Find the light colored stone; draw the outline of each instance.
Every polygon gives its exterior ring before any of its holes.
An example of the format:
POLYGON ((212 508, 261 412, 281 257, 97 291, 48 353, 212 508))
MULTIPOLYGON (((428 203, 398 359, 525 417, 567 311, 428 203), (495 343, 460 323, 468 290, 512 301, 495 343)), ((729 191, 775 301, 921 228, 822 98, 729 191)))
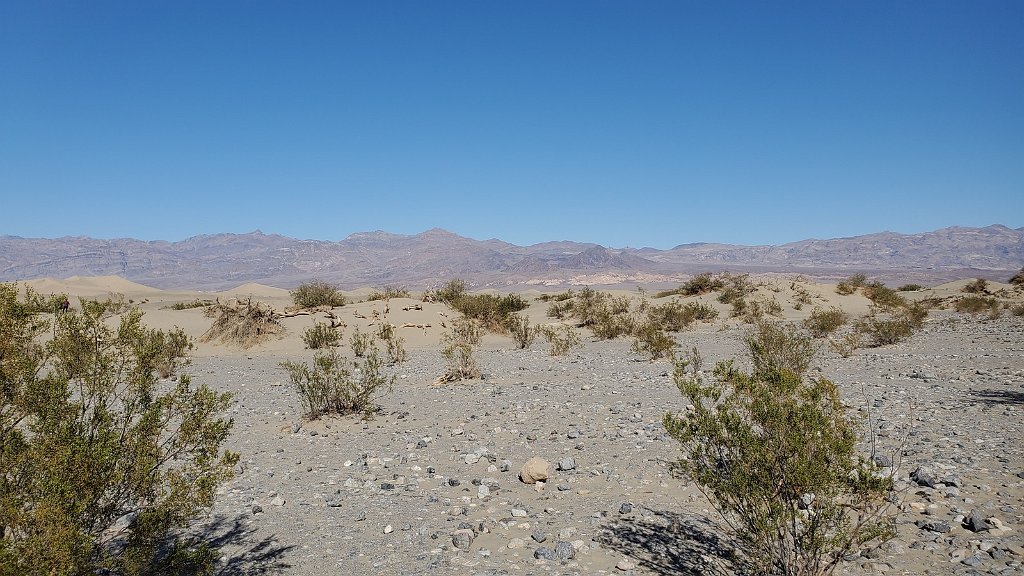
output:
POLYGON ((534 484, 540 481, 544 481, 549 478, 549 474, 550 465, 548 461, 539 457, 533 457, 526 462, 521 469, 519 476, 521 481, 527 484, 534 484))

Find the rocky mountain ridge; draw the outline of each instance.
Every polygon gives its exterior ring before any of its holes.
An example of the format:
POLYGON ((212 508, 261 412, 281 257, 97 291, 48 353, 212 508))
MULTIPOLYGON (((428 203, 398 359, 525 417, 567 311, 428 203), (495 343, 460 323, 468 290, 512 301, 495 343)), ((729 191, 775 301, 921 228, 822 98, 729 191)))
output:
POLYGON ((970 276, 1000 279, 1024 265, 1024 230, 995 225, 980 228, 952 227, 919 234, 880 233, 844 238, 806 240, 774 246, 747 246, 713 243, 682 244, 667 250, 648 248, 609 248, 590 243, 559 241, 519 246, 495 239, 479 241, 436 228, 412 236, 379 231, 354 233, 339 242, 299 239, 263 233, 199 235, 178 242, 66 237, 51 239, 0 236, 0 281, 79 275, 114 275, 159 288, 221 289, 252 281, 287 288, 314 277, 349 287, 391 285, 427 287, 458 276, 478 286, 550 285, 592 283, 595 277, 608 284, 674 282, 691 273, 724 269, 754 272, 797 273, 828 280, 861 271, 896 281, 934 282, 970 276))

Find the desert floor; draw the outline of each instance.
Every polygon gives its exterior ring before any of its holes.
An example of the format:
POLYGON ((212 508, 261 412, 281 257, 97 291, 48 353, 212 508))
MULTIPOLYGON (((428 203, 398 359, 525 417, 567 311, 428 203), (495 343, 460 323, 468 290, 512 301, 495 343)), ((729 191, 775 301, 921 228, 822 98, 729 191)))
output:
MULTIPOLYGON (((411 299, 351 303, 332 312, 351 330, 384 321, 397 325, 409 351, 409 361, 391 368, 397 384, 378 400, 382 411, 370 421, 347 417, 307 421, 281 362, 311 360, 299 335, 323 315, 285 318, 285 336, 246 350, 219 343, 199 343, 187 370, 195 382, 234 393, 234 429, 228 448, 242 454, 237 476, 223 487, 212 514, 192 528, 221 547, 221 574, 528 574, 624 574, 733 573, 720 557, 728 554, 718 516, 698 489, 672 477, 668 469, 679 450, 660 425, 664 414, 685 409, 666 360, 650 362, 630 352, 630 339, 598 341, 583 329, 584 345, 559 358, 550 355, 543 339, 520 351, 507 336, 487 335, 477 354, 484 378, 439 386, 433 383, 444 370, 439 337, 457 314, 444 306, 411 299), (523 462, 536 455, 549 461, 554 471, 542 488, 522 483, 517 476, 523 462), (459 529, 473 531, 468 549, 456 548, 452 537, 459 529), (562 558, 536 559, 539 548, 562 558)), ((899 538, 842 562, 837 574, 1024 574, 1024 424, 1024 318, 1007 313, 996 319, 935 309, 922 330, 901 344, 859 350, 844 359, 824 345, 812 371, 838 383, 845 401, 876 434, 876 450, 892 457, 900 488, 899 538), (989 520, 989 530, 972 532, 963 521, 973 513, 989 520), (935 478, 925 485, 910 478, 921 467, 935 478)), ((117 291, 146 311, 146 323, 163 329, 178 325, 197 338, 212 324, 200 308, 172 311, 170 304, 197 299, 252 298, 283 310, 291 302, 287 291, 252 284, 219 294, 158 291, 114 277, 32 281, 37 291, 96 297, 117 291)), ((833 286, 791 277, 764 279, 758 293, 781 303, 785 320, 800 321, 815 307, 838 306, 856 316, 867 314, 870 302, 861 295, 838 296, 833 286), (813 303, 795 309, 796 293, 808 293, 813 303)), ((710 296, 696 297, 722 310, 720 319, 674 335, 680 349, 698 348, 708 363, 743 356, 743 338, 750 329, 710 296)), ((912 299, 957 296, 966 280, 910 294, 912 299)), ((536 291, 521 293, 533 303, 527 313, 535 324, 553 323, 536 291)), ((992 282, 1010 301, 1024 301, 1021 290, 992 282)), ((370 291, 348 293, 357 302, 370 291)))

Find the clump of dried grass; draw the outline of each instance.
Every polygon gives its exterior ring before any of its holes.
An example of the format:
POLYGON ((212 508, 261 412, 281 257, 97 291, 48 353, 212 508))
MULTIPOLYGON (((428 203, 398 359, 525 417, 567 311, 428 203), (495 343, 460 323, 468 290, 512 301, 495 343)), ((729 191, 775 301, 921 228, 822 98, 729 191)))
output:
POLYGON ((251 297, 244 302, 234 301, 218 303, 206 308, 205 315, 215 319, 212 325, 199 339, 203 342, 219 342, 223 344, 237 345, 243 348, 250 348, 284 332, 284 327, 279 323, 280 315, 267 304, 252 301, 251 297))

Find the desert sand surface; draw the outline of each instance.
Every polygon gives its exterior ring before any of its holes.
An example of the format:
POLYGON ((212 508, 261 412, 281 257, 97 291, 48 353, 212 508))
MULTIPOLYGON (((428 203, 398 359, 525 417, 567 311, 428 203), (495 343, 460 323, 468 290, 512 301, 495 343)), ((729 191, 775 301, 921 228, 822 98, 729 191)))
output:
MULTIPOLYGON (((344 324, 345 341, 355 329, 370 331, 381 322, 394 323, 409 352, 409 360, 388 369, 398 380, 378 401, 381 411, 373 420, 334 416, 307 422, 281 362, 312 359, 300 336, 305 328, 327 320, 327 311, 282 319, 285 334, 250 349, 198 340, 213 321, 199 308, 172 310, 173 305, 197 300, 262 302, 282 312, 292 303, 288 291, 252 284, 221 292, 160 291, 113 277, 28 281, 38 291, 91 298, 119 292, 144 311, 146 324, 159 328, 181 327, 198 342, 188 372, 195 382, 234 393, 234 431, 227 447, 242 454, 237 476, 222 487, 212 513, 192 528, 222 546, 221 574, 630 574, 731 573, 717 568, 713 542, 720 519, 697 488, 672 477, 667 466, 678 456, 678 447, 661 426, 663 414, 685 409, 667 360, 650 361, 630 351, 631 339, 599 340, 582 328, 583 345, 560 357, 551 356, 543 339, 520 351, 509 336, 487 334, 477 353, 483 379, 435 385, 444 368, 440 337, 459 313, 417 297, 365 302, 369 289, 346 293, 353 302, 329 311, 344 324), (552 463, 552 477, 539 489, 517 479, 522 464, 536 455, 552 463), (470 530, 474 536, 464 549, 452 540, 457 530, 470 530)), ((1024 574, 1024 318, 1005 310, 996 317, 933 308, 922 329, 900 344, 859 349, 846 358, 823 344, 811 372, 836 381, 847 404, 873 426, 882 453, 891 453, 900 499, 898 538, 844 560, 837 574, 1024 574), (963 522, 974 512, 990 520, 988 530, 973 532, 963 522)), ((801 322, 816 308, 840 308, 857 318, 870 312, 871 301, 860 293, 840 296, 833 285, 775 276, 755 279, 758 289, 748 299, 778 302, 777 320, 801 322)), ((697 347, 709 363, 743 356, 743 340, 751 327, 710 294, 679 299, 704 302, 720 311, 718 319, 672 334, 680 350, 697 347)), ((904 294, 911 301, 961 297, 969 279, 904 294)), ((556 323, 538 289, 519 293, 531 303, 523 313, 536 325, 556 323)), ((986 290, 1011 306, 1024 303, 1023 288, 991 281, 986 290)), ((677 297, 656 298, 639 288, 615 290, 613 294, 662 304, 677 297)))

